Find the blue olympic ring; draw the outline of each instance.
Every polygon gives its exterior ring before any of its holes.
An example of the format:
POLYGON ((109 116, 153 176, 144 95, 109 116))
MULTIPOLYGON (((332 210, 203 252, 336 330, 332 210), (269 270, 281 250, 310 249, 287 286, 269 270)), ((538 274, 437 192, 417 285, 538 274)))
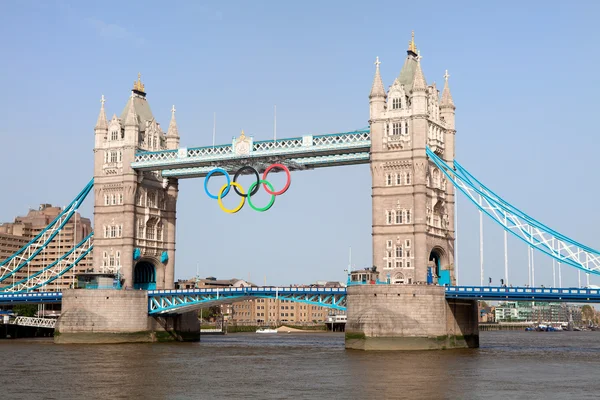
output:
POLYGON ((215 168, 208 173, 205 178, 204 185, 204 189, 207 195, 211 198, 217 200, 218 196, 211 194, 208 189, 207 185, 210 178, 214 173, 219 172, 223 174, 226 178, 227 182, 227 187, 223 193, 221 197, 225 197, 228 193, 231 187, 231 180, 230 176, 227 171, 221 168, 215 168))

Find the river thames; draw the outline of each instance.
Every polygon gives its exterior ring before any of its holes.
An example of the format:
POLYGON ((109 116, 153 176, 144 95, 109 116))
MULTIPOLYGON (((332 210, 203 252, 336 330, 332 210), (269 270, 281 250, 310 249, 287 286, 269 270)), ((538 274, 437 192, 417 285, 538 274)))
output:
POLYGON ((225 336, 205 336, 200 343, 110 345, 55 345, 48 339, 1 340, 0 345, 2 368, 0 375, 0 399, 7 399, 235 399, 239 398, 268 399, 566 399, 595 399, 600 397, 600 332, 482 332, 480 349, 392 353, 350 351, 344 349, 343 334, 321 333, 260 335, 254 334, 232 334, 225 336))

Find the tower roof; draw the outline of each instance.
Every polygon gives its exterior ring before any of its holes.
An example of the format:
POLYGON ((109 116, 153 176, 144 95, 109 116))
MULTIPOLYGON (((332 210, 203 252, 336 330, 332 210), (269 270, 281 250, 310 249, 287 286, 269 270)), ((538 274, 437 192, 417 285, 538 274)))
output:
POLYGON ((416 45, 414 41, 414 31, 413 31, 411 40, 409 43, 409 47, 407 51, 407 57, 398 77, 395 82, 405 87, 403 88, 407 93, 411 91, 413 87, 413 83, 415 79, 415 74, 417 70, 418 58, 416 45))
POLYGON ((124 108, 120 116, 120 118, 123 123, 127 123, 127 119, 130 107, 132 103, 135 114, 136 121, 139 127, 140 131, 145 131, 146 121, 150 121, 154 119, 153 114, 146 99, 145 87, 141 81, 141 74, 138 74, 138 80, 134 83, 134 87, 132 91, 132 96, 124 108))
POLYGON ((95 128, 96 129, 108 129, 108 125, 104 106, 105 100, 104 95, 102 95, 101 100, 101 108, 97 121, 95 128))
POLYGON ((379 67, 380 63, 378 56, 375 63, 376 69, 375 76, 373 82, 372 87, 369 98, 380 97, 385 98, 386 94, 380 73, 379 67))

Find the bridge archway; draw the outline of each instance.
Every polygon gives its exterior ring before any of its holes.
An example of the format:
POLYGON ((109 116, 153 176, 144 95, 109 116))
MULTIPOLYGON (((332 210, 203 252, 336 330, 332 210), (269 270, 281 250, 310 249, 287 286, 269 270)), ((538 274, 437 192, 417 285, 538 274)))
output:
POLYGON ((429 262, 433 264, 433 269, 432 273, 437 277, 437 281, 438 285, 442 286, 450 283, 450 270, 443 270, 442 267, 443 265, 447 264, 446 255, 445 251, 441 248, 435 246, 431 251, 429 257, 429 262))
POLYGON ((134 289, 151 290, 156 289, 156 269, 153 263, 145 260, 137 263, 134 268, 134 289))
POLYGON ((397 284, 403 284, 407 283, 403 273, 401 272, 397 272, 393 277, 392 283, 397 284))

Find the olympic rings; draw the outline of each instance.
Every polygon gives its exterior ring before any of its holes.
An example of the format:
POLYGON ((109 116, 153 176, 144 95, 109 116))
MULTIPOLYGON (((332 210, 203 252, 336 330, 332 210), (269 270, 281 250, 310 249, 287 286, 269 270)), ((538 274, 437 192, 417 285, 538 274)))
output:
MULTIPOLYGON (((243 207, 246 198, 243 196, 241 196, 241 200, 237 207, 233 209, 229 209, 225 208, 222 202, 222 198, 224 197, 223 193, 226 189, 228 190, 230 186, 226 184, 219 190, 218 201, 219 205, 222 210, 228 213, 237 213, 243 207)), ((243 188, 239 183, 235 182, 231 182, 231 186, 238 187, 242 192, 243 194, 243 188)), ((250 199, 250 197, 247 198, 250 199)))
MULTIPOLYGON (((252 209, 259 212, 263 212, 268 210, 271 208, 275 201, 276 195, 272 194, 271 196, 271 200, 269 202, 265 207, 261 208, 257 207, 253 205, 251 200, 251 196, 247 196, 248 202, 248 203, 252 209)), ((259 185, 261 183, 263 183, 263 185, 268 186, 273 192, 273 187, 271 183, 269 181, 263 180, 259 180, 259 182, 253 182, 248 189, 250 193, 251 193, 253 189, 259 185)))
POLYGON ((216 168, 212 170, 205 176, 204 187, 206 193, 209 197, 218 201, 220 208, 225 212, 235 214, 243 208, 246 199, 248 199, 248 203, 252 209, 258 212, 263 212, 269 210, 273 205, 275 201, 275 197, 284 193, 289 189, 291 182, 291 175, 289 169, 282 163, 273 164, 266 168, 261 179, 257 170, 251 166, 244 166, 236 171, 232 180, 228 172, 222 168, 216 168), (272 184, 266 179, 269 172, 274 169, 283 170, 287 176, 287 182, 281 190, 275 192, 272 184), (226 177, 226 182, 220 189, 217 196, 210 193, 208 189, 208 182, 212 175, 218 172, 222 174, 226 177), (251 199, 259 190, 261 183, 267 193, 271 195, 271 199, 265 207, 258 207, 253 204, 251 199), (222 200, 229 193, 232 186, 237 194, 241 197, 241 201, 235 208, 229 209, 224 206, 222 200), (245 193, 243 187, 237 182, 238 176, 247 171, 251 172, 256 176, 256 181, 251 184, 248 189, 248 193, 245 193))
POLYGON ((225 192, 222 197, 226 196, 228 193, 230 189, 231 184, 231 180, 229 175, 226 170, 225 170, 221 168, 215 168, 208 173, 205 178, 204 184, 204 188, 206 193, 210 198, 214 199, 218 199, 218 196, 213 195, 208 191, 208 187, 207 187, 209 179, 214 173, 219 172, 223 174, 226 177, 227 181, 227 185, 226 183, 227 188, 225 192))
POLYGON ((262 183, 267 193, 276 196, 285 193, 288 189, 291 183, 291 177, 289 169, 285 166, 281 164, 273 164, 264 171, 262 179, 266 181, 268 173, 274 168, 278 168, 283 170, 287 176, 287 182, 283 189, 277 192, 273 192, 273 188, 271 185, 271 190, 268 189, 266 183, 262 183))
POLYGON ((237 182, 237 179, 241 174, 244 170, 249 170, 254 173, 254 174, 256 178, 256 182, 254 185, 254 189, 249 189, 249 194, 243 194, 239 192, 236 186, 234 186, 234 189, 237 194, 243 197, 252 196, 256 194, 258 192, 259 188, 258 184, 260 179, 259 174, 257 170, 250 166, 245 166, 241 168, 235 173, 233 180, 233 182, 237 182))

